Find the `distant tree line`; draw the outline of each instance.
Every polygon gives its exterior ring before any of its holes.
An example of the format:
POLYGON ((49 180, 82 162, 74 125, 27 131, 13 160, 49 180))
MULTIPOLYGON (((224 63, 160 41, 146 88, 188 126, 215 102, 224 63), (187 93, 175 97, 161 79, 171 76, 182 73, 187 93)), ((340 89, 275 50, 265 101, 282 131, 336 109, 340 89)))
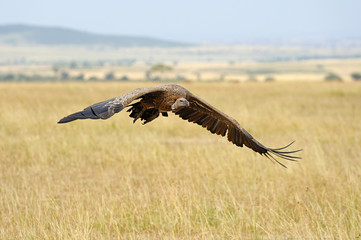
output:
MULTIPOLYGON (((89 76, 89 74, 83 74, 88 70, 85 68, 90 68, 94 66, 102 66, 110 64, 131 65, 137 61, 133 59, 122 59, 112 62, 103 60, 92 62, 85 61, 83 62, 72 61, 68 62, 58 62, 51 67, 53 74, 43 75, 37 74, 15 73, 0 73, 0 81, 127 81, 131 79, 125 74, 121 75, 112 71, 105 72, 102 77, 98 75, 93 76, 89 76)), ((151 81, 186 81, 187 79, 183 76, 178 74, 174 71, 174 67, 179 63, 174 61, 173 64, 153 63, 145 72, 144 79, 151 81)), ((264 82, 275 82, 278 73, 275 69, 269 68, 261 68, 263 69, 249 70, 245 70, 242 72, 249 75, 248 81, 256 82, 258 81, 257 74, 265 75, 264 82), (275 76, 271 74, 277 74, 275 76)), ((322 65, 317 65, 317 69, 322 70, 322 72, 327 73, 324 78, 325 81, 343 81, 341 76, 333 72, 327 72, 322 65)), ((352 80, 357 81, 361 81, 361 72, 355 72, 350 75, 352 80)), ((227 77, 227 72, 221 72, 215 81, 226 81, 227 77)), ((197 71, 193 73, 197 81, 202 81, 202 72, 197 71)), ((233 62, 229 62, 229 64, 236 64, 233 62)), ((101 69, 107 69, 106 68, 99 68, 101 69)))
POLYGON ((119 59, 113 60, 107 59, 92 61, 58 61, 54 62, 50 61, 42 61, 28 60, 25 58, 20 58, 18 59, 8 60, 0 62, 0 65, 45 65, 52 64, 55 66, 66 68, 74 69, 81 68, 102 67, 103 66, 131 66, 135 64, 137 60, 135 59, 119 59))
POLYGON ((54 67, 59 68, 67 68, 72 69, 89 68, 95 67, 112 66, 131 66, 135 64, 136 63, 136 59, 120 59, 116 60, 107 60, 87 61, 69 61, 71 62, 63 61, 57 62, 53 64, 53 69, 54 67))
MULTIPOLYGON (((71 75, 68 71, 56 68, 52 70, 56 73, 54 76, 47 76, 36 74, 29 75, 21 73, 20 74, 10 73, 0 73, 0 82, 11 81, 23 81, 21 82, 30 81, 28 82, 35 81, 39 82, 44 81, 129 81, 130 79, 127 75, 123 75, 117 78, 115 72, 109 72, 105 73, 103 77, 94 76, 88 77, 88 79, 85 78, 84 73, 80 73, 76 75, 71 75)), ((187 79, 181 75, 177 75, 171 78, 170 78, 163 74, 165 74, 173 70, 167 67, 161 66, 156 66, 158 67, 153 67, 149 70, 145 72, 145 76, 146 80, 153 81, 186 81, 187 79)), ((325 76, 324 80, 329 82, 336 81, 344 81, 340 75, 331 72, 325 76)), ((361 81, 361 73, 355 72, 350 75, 353 81, 361 81)), ((272 82, 276 81, 275 77, 271 75, 265 77, 265 82, 272 82)), ((256 75, 250 74, 248 81, 257 82, 258 80, 256 75)), ((221 73, 219 81, 224 81, 226 75, 221 73)), ((199 81, 201 80, 201 76, 199 72, 196 72, 197 80, 199 81)))
POLYGON ((85 79, 84 74, 82 73, 72 76, 67 71, 63 70, 62 69, 57 76, 47 76, 36 74, 31 75, 21 74, 15 74, 11 73, 3 74, 0 73, 0 81, 4 82, 7 81, 31 82, 34 81, 38 82, 45 81, 86 81, 84 80, 91 81, 104 81, 102 80, 111 81, 128 81, 129 77, 125 75, 122 76, 118 78, 115 77, 114 73, 108 73, 102 78, 97 77, 93 76, 88 79, 85 79))

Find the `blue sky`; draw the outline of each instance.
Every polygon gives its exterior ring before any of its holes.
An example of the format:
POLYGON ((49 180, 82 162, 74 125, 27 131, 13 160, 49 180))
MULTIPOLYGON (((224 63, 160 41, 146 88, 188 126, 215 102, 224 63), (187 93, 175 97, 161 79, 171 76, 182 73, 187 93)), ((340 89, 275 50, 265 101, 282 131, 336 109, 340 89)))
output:
POLYGON ((307 38, 311 37, 334 38, 361 37, 361 0, 304 0, 300 1, 284 0, 258 0, 246 1, 224 0, 220 1, 188 0, 177 1, 161 0, 129 0, 125 1, 105 0, 101 1, 67 0, 58 1, 40 0, 0 0, 0 24, 19 23, 66 27, 98 33, 145 36, 155 37, 172 40, 206 42, 213 43, 228 42, 257 39, 294 38, 307 38))

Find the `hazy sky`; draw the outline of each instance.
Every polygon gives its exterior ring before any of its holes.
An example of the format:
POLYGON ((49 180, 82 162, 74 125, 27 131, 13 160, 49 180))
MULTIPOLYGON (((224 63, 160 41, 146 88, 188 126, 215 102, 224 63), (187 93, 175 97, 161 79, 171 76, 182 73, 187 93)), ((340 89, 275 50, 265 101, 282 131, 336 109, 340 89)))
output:
POLYGON ((19 23, 65 27, 99 33, 149 36, 173 40, 207 42, 235 42, 246 39, 309 37, 361 37, 361 0, 254 0, 250 1, 222 0, 217 1, 209 0, 184 0, 180 1, 162 0, 104 0, 100 1, 86 0, 64 0, 60 1, 42 0, 0 0, 0 24, 19 23))

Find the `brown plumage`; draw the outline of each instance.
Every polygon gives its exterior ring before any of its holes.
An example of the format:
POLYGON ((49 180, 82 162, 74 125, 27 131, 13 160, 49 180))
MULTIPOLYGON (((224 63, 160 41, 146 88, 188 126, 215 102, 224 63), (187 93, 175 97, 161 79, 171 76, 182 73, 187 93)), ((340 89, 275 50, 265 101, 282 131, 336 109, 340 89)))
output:
POLYGON ((215 108, 203 100, 194 95, 184 88, 178 85, 170 84, 156 87, 144 88, 139 88, 121 96, 97 103, 86 108, 83 111, 77 112, 61 119, 58 123, 65 123, 80 119, 107 119, 127 107, 129 107, 130 117, 134 118, 133 122, 140 118, 145 124, 155 119, 161 114, 168 117, 167 112, 171 111, 183 119, 200 125, 212 133, 223 136, 227 135, 227 139, 234 144, 240 147, 244 145, 261 154, 275 161, 284 167, 286 167, 273 156, 276 156, 291 161, 295 161, 301 157, 291 155, 302 150, 288 151, 283 151, 293 143, 281 148, 274 149, 266 147, 259 142, 244 129, 240 125, 236 120, 215 108), (140 101, 130 104, 135 100, 140 99, 140 101))

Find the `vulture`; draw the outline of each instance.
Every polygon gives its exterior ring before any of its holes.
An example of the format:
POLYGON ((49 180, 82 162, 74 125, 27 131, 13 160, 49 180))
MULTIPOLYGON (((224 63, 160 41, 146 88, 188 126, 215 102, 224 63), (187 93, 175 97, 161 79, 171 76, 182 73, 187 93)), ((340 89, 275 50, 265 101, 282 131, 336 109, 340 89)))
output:
POLYGON ((168 117, 168 112, 172 112, 184 120, 198 124, 212 133, 226 137, 231 142, 237 146, 242 147, 244 145, 258 153, 276 162, 284 167, 287 167, 275 158, 277 157, 291 161, 296 161, 301 158, 293 155, 303 149, 290 151, 286 150, 294 141, 282 148, 269 148, 265 146, 258 141, 241 126, 236 120, 212 106, 183 87, 175 84, 168 84, 156 87, 139 88, 120 96, 94 104, 81 111, 72 114, 61 119, 58 123, 67 123, 79 119, 107 119, 125 108, 130 107, 126 112, 130 112, 130 117, 134 118, 133 123, 140 119, 146 124, 157 118, 160 114, 164 117, 168 117))

